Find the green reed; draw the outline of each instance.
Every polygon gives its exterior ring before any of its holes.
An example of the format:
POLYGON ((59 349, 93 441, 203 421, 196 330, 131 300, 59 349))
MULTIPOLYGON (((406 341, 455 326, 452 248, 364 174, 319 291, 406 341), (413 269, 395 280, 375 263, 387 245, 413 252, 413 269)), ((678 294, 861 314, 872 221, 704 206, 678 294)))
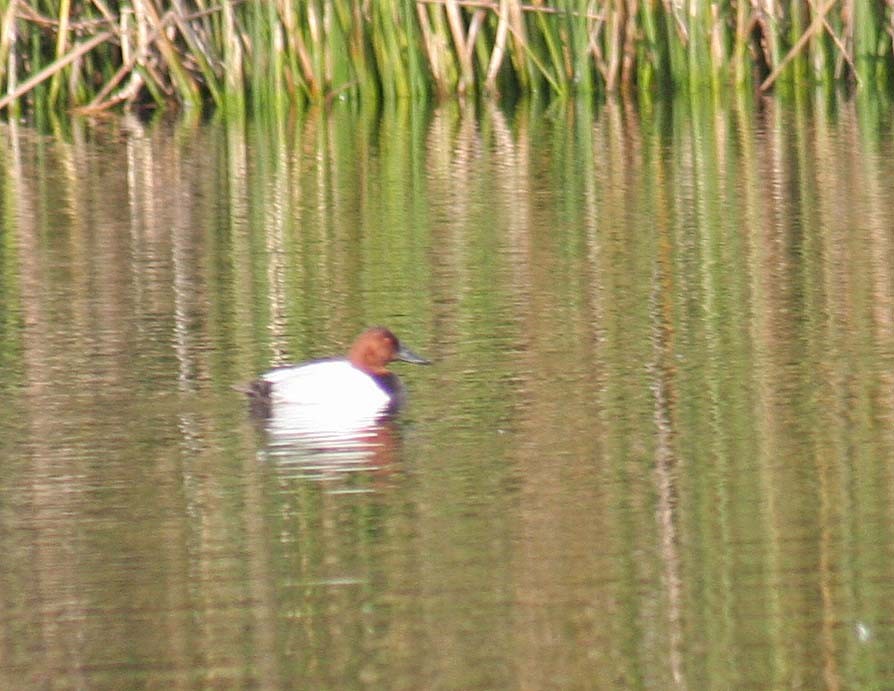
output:
POLYGON ((769 4, 739 0, 565 0, 265 0, 131 0, 126 2, 51 0, 0 0, 0 108, 68 109, 95 112, 118 106, 131 107, 178 105, 193 109, 209 104, 222 108, 275 107, 344 98, 368 101, 465 95, 562 95, 751 85, 767 92, 781 81, 798 88, 812 82, 841 82, 871 89, 889 87, 894 63, 891 32, 894 4, 857 0, 850 6, 839 0, 772 0, 769 4))

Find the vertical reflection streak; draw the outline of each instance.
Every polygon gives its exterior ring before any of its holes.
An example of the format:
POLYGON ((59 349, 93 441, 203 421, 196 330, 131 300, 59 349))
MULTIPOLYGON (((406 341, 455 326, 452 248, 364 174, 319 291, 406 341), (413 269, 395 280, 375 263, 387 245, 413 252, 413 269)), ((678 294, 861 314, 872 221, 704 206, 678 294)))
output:
POLYGON ((653 360, 649 367, 652 378, 652 393, 654 397, 654 420, 656 439, 654 472, 656 480, 657 503, 656 516, 659 532, 659 550, 663 563, 663 580, 666 596, 669 631, 669 661, 671 677, 676 687, 682 689, 687 688, 683 667, 682 651, 684 644, 682 628, 683 608, 677 508, 678 502, 678 475, 685 470, 674 449, 675 405, 676 401, 675 382, 676 378, 673 316, 674 312, 673 246, 668 222, 664 215, 666 204, 662 199, 663 186, 659 185, 657 231, 658 250, 654 269, 650 310, 652 325, 653 360))

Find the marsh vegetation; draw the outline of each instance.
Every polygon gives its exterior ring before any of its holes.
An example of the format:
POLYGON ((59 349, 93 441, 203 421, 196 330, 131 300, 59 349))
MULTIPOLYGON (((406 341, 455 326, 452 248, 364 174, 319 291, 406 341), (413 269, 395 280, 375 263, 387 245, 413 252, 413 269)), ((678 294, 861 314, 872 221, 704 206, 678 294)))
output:
POLYGON ((369 101, 488 94, 497 96, 595 94, 736 86, 760 89, 839 83, 866 90, 886 89, 891 79, 893 3, 864 0, 718 0, 548 0, 133 0, 116 4, 100 0, 6 0, 1 3, 0 72, 1 107, 98 112, 111 108, 163 107, 276 108, 341 98, 369 101))

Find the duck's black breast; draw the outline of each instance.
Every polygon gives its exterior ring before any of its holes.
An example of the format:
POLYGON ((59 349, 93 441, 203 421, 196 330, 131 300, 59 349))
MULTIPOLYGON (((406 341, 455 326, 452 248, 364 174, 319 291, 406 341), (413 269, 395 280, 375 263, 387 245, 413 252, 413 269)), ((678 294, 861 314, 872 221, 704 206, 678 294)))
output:
POLYGON ((388 415, 396 413, 403 405, 405 401, 405 395, 404 388, 398 376, 390 372, 382 374, 370 374, 377 384, 390 398, 390 402, 386 411, 388 415))

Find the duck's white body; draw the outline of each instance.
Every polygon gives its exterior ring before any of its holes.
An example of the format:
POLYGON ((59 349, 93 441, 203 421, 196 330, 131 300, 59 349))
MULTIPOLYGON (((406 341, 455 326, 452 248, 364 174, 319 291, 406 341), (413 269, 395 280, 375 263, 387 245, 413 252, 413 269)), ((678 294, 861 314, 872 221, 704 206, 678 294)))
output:
POLYGON ((348 360, 334 359, 308 363, 303 365, 277 368, 264 373, 261 378, 271 384, 271 400, 274 405, 299 405, 323 407, 333 407, 347 415, 351 413, 374 415, 387 409, 391 401, 391 396, 381 388, 373 377, 355 367, 348 360))

